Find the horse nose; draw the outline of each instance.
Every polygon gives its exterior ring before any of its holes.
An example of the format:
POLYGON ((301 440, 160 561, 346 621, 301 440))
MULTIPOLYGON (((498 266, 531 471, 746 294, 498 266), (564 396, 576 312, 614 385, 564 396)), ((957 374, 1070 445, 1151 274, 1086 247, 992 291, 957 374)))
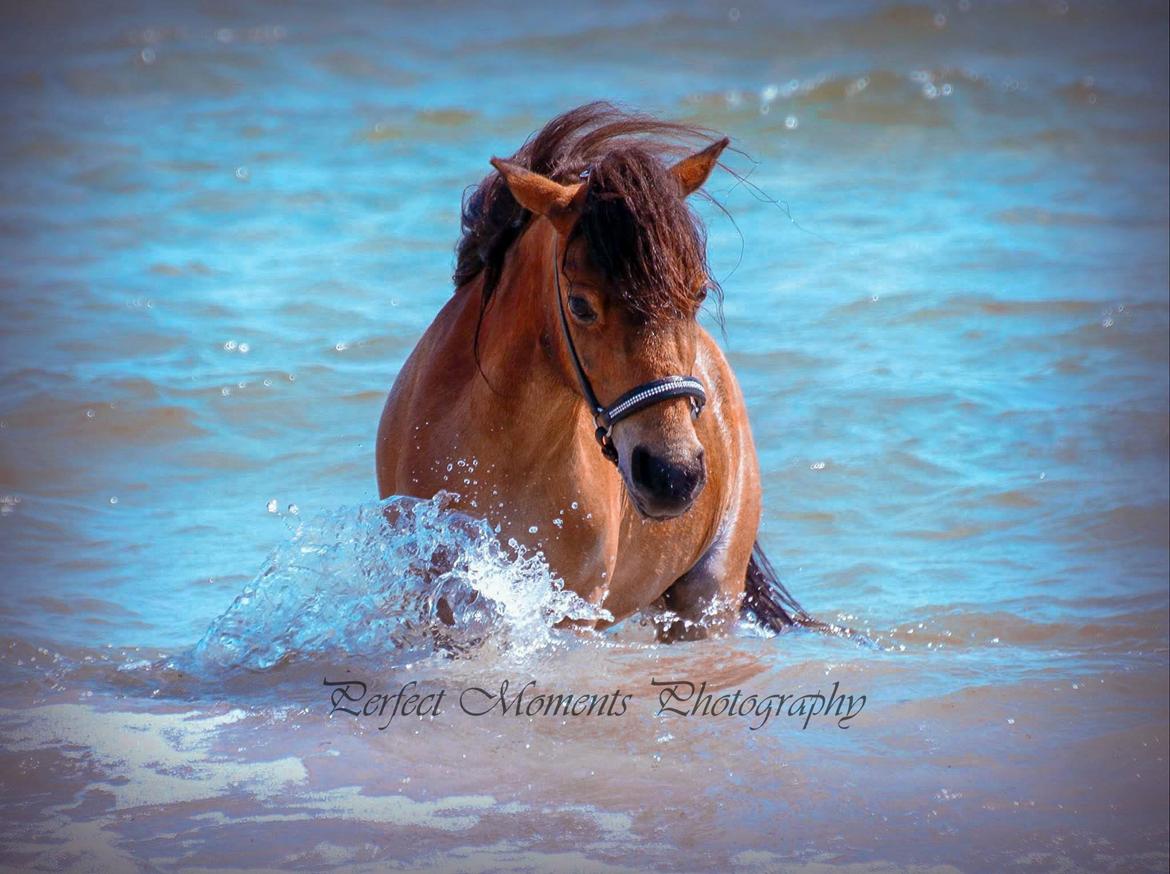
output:
POLYGON ((706 475, 703 452, 701 448, 689 461, 682 463, 671 462, 655 455, 643 445, 639 445, 632 451, 630 474, 642 497, 653 505, 647 508, 652 511, 652 515, 677 515, 687 508, 702 489, 706 475))

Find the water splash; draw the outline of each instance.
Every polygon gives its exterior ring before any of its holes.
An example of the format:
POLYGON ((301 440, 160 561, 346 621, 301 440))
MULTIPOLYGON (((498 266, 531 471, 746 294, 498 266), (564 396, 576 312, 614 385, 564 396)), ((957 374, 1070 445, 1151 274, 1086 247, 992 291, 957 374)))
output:
POLYGON ((563 581, 553 575, 542 555, 520 548, 507 552, 487 523, 451 510, 450 494, 441 493, 430 501, 398 496, 376 503, 338 510, 301 522, 291 540, 276 550, 254 580, 210 627, 190 654, 196 667, 208 671, 228 669, 264 670, 292 662, 334 657, 377 659, 381 664, 405 663, 440 652, 459 655, 478 649, 487 643, 521 656, 548 648, 561 638, 555 627, 564 620, 588 622, 613 617, 564 588, 563 581))

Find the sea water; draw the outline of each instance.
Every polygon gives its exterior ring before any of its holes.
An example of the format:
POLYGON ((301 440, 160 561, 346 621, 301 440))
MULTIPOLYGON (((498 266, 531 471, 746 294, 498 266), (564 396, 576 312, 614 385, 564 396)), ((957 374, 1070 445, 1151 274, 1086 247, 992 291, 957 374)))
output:
POLYGON ((1163 3, 932 3, 492 5, 216 3, 7 5, 0 15, 0 549, 0 779, 4 787, 0 864, 84 870, 204 868, 642 870, 890 868, 1164 870, 1167 863, 1168 335, 1167 13, 1163 3), (763 545, 791 591, 813 615, 864 630, 875 646, 800 632, 772 637, 744 625, 730 639, 661 647, 642 617, 599 635, 561 630, 564 620, 597 618, 533 552, 514 558, 481 522, 445 513, 442 500, 377 502, 372 443, 381 406, 400 365, 449 294, 461 194, 555 113, 599 96, 713 128, 734 138, 726 160, 751 186, 719 170, 707 186, 731 216, 700 202, 724 303, 709 298, 702 320, 726 350, 745 393, 764 478, 763 545), (741 716, 663 712, 658 681, 691 682, 721 696, 865 697, 852 720, 785 712, 758 729, 741 716), (526 712, 535 695, 610 698, 587 714, 526 712), (444 696, 437 715, 384 718, 414 693, 444 696), (468 688, 505 700, 481 716, 459 706, 468 688), (454 606, 454 628, 438 616, 438 597, 454 606), (629 695, 623 715, 599 713, 629 695))

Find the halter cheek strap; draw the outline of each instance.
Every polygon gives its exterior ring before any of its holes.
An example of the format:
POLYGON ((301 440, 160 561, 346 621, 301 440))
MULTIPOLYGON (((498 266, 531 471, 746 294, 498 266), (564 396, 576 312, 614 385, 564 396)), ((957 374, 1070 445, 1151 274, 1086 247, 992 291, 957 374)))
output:
POLYGON ((641 384, 623 394, 608 407, 600 403, 581 362, 573 340, 565 307, 565 301, 560 282, 560 274, 554 254, 553 273, 561 326, 575 373, 583 396, 591 409, 596 427, 595 435, 604 456, 616 465, 618 461, 618 454, 612 439, 612 428, 620 421, 652 405, 678 397, 690 397, 693 414, 697 419, 707 401, 703 382, 692 376, 667 376, 641 384))

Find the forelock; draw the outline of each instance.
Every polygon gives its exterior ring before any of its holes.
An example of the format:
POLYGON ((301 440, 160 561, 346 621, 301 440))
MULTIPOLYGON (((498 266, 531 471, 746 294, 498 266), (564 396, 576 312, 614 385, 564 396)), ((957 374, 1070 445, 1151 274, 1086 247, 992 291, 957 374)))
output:
POLYGON ((667 166, 656 156, 632 144, 612 151, 588 168, 586 203, 573 235, 584 238, 590 258, 626 308, 639 317, 690 316, 696 310, 695 281, 706 278, 705 243, 702 225, 683 198, 680 188, 667 166))

